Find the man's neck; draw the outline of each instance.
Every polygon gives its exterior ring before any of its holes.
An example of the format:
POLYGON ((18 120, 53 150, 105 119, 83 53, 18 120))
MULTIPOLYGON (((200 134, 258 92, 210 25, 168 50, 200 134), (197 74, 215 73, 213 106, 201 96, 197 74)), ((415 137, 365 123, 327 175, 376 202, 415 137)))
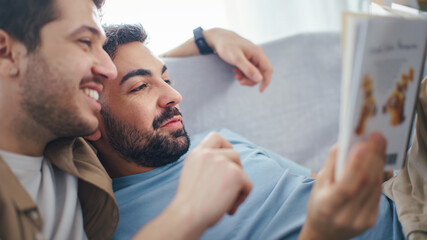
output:
POLYGON ((154 167, 146 167, 138 165, 135 163, 130 162, 124 159, 121 155, 114 151, 113 152, 102 154, 99 152, 98 156, 100 160, 107 172, 110 176, 112 178, 116 178, 121 177, 147 172, 154 169, 154 167))
POLYGON ((89 141, 90 144, 96 149, 98 157, 107 172, 111 178, 115 178, 127 176, 141 173, 149 171, 154 169, 154 167, 144 167, 132 162, 128 161, 118 152, 113 149, 108 142, 109 141, 105 138, 102 137, 96 141, 89 141))
POLYGON ((55 138, 45 129, 35 124, 30 121, 22 121, 19 117, 13 118, 7 117, 0 125, 0 149, 8 152, 20 154, 30 156, 41 156, 48 142, 55 138))

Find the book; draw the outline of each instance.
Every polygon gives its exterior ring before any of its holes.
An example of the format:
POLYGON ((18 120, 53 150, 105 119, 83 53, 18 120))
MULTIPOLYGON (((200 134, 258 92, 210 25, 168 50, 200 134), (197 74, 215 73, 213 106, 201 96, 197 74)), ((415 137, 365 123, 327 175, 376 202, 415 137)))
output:
POLYGON ((419 87, 423 74, 426 48, 427 30, 427 19, 406 13, 385 8, 383 15, 346 13, 343 14, 342 49, 342 73, 340 123, 338 141, 339 147, 335 174, 337 178, 344 168, 347 157, 352 146, 359 141, 368 139, 372 132, 381 132, 387 140, 385 171, 402 168, 405 159, 412 128, 419 87))
POLYGON ((427 11, 427 0, 372 0, 372 3, 379 5, 391 7, 393 3, 396 3, 401 5, 410 7, 416 9, 422 10, 423 11, 427 11))

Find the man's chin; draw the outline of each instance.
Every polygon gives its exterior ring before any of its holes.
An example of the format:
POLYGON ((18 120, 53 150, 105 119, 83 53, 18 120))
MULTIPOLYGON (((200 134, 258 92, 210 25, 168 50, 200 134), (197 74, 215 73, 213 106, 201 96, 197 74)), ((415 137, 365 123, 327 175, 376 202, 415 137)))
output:
POLYGON ((175 138, 175 143, 180 146, 188 148, 189 142, 189 140, 187 136, 181 136, 177 138, 175 138))
POLYGON ((90 119, 88 122, 88 129, 89 131, 87 135, 91 135, 97 132, 99 125, 99 121, 97 117, 94 117, 94 119, 90 119))
POLYGON ((94 116, 89 118, 82 122, 83 127, 81 128, 84 129, 79 135, 80 136, 90 136, 96 134, 98 131, 99 121, 97 120, 99 119, 94 116))
POLYGON ((97 118, 93 119, 83 118, 74 117, 75 120, 65 125, 61 128, 51 130, 53 134, 59 138, 64 137, 79 137, 90 136, 96 133, 98 129, 99 122, 98 122, 97 118))
POLYGON ((186 131, 185 131, 184 127, 181 128, 176 130, 170 133, 170 135, 172 138, 179 139, 187 139, 188 136, 186 131))
POLYGON ((176 138, 187 135, 185 130, 184 127, 182 127, 177 129, 163 128, 159 128, 154 131, 158 133, 157 134, 165 137, 176 138))
POLYGON ((168 138, 178 146, 182 147, 183 148, 188 148, 189 144, 189 137, 184 127, 183 128, 175 130, 176 131, 171 132, 168 134, 168 138))
POLYGON ((166 135, 161 134, 157 133, 151 140, 150 143, 141 148, 139 153, 144 153, 133 157, 131 161, 135 162, 139 165, 146 167, 160 167, 176 161, 183 155, 188 151, 190 144, 190 140, 184 128, 182 128, 166 135))

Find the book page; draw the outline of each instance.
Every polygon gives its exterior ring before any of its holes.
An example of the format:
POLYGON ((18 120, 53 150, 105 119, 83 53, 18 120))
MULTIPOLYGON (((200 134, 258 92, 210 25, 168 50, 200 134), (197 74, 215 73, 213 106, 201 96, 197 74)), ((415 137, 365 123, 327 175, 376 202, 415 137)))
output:
MULTIPOLYGON (((342 37, 341 35, 342 53, 342 70, 341 93, 340 100, 341 98, 340 111, 340 129, 338 139, 340 146, 347 146, 350 136, 349 116, 352 114, 349 107, 349 99, 348 95, 350 91, 352 82, 353 66, 356 51, 355 51, 358 40, 361 22, 365 19, 362 15, 347 12, 343 14, 342 37)), ((345 159, 347 153, 341 150, 338 154, 338 159, 345 159)), ((343 161, 337 161, 337 165, 336 169, 343 169, 345 162, 343 161)), ((364 16, 368 18, 369 14, 364 16)))

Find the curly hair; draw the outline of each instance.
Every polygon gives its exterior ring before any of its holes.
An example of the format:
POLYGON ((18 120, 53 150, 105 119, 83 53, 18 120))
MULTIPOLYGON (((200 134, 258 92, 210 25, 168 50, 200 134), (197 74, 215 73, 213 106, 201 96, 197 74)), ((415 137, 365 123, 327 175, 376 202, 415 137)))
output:
POLYGON ((112 59, 114 58, 116 53, 117 49, 120 45, 132 42, 138 42, 145 43, 147 36, 146 32, 143 27, 139 24, 117 24, 113 25, 104 25, 104 29, 106 34, 107 39, 103 47, 104 49, 109 55, 112 59))

